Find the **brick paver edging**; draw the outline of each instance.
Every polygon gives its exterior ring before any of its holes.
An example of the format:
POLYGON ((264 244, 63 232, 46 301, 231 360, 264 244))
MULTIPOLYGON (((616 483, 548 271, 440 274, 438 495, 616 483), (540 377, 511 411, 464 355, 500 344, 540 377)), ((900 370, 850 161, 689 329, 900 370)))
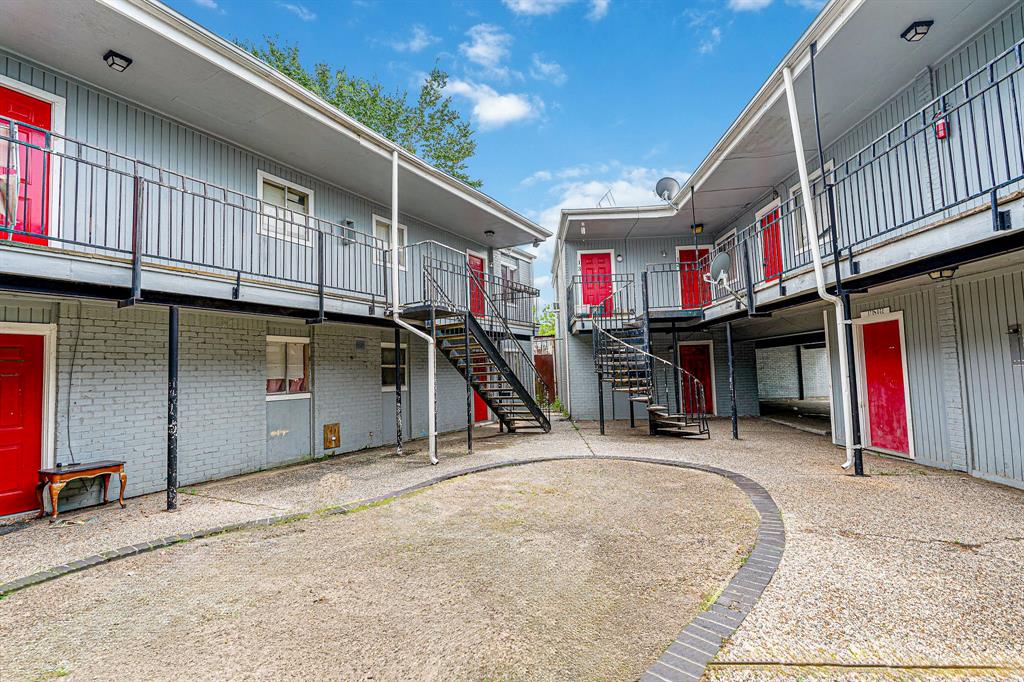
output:
POLYGON ((641 682, 670 682, 699 680, 706 666, 717 654, 722 645, 738 628, 772 578, 781 560, 785 541, 785 534, 780 512, 773 499, 761 485, 738 473, 707 465, 645 457, 591 455, 510 460, 463 469, 440 475, 389 493, 364 500, 313 512, 298 512, 220 526, 204 530, 174 535, 103 552, 64 564, 0 585, 0 596, 95 566, 188 541, 240 530, 252 529, 296 521, 319 515, 348 514, 384 504, 409 494, 455 478, 497 469, 554 461, 589 460, 631 461, 703 471, 725 477, 746 493, 760 517, 754 549, 714 603, 690 622, 662 655, 641 678, 641 682))

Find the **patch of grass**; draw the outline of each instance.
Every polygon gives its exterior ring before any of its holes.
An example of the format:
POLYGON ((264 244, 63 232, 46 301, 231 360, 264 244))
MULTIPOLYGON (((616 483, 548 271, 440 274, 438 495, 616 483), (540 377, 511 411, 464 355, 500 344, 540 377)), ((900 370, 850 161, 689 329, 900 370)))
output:
POLYGON ((704 593, 699 608, 700 612, 707 612, 717 600, 724 590, 724 586, 719 586, 719 587, 711 591, 704 593))
POLYGON ((37 680, 47 680, 65 677, 71 674, 71 669, 63 665, 59 666, 59 667, 44 671, 32 679, 37 680))
POLYGON ((302 513, 292 517, 278 520, 272 523, 270 527, 278 526, 282 526, 301 521, 305 520, 311 517, 313 513, 302 513))

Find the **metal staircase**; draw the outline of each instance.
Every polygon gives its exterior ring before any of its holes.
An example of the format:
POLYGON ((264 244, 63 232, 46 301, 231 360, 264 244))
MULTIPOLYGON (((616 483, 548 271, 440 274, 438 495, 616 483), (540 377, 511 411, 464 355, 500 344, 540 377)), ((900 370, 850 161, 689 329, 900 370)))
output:
MULTIPOLYGON (((624 393, 631 403, 631 427, 633 423, 633 406, 639 404, 647 410, 649 430, 652 435, 669 435, 685 437, 703 436, 710 438, 703 384, 688 371, 650 352, 649 333, 644 317, 625 321, 621 316, 607 321, 598 317, 592 319, 594 363, 600 389, 609 384, 614 394, 624 393)), ((604 427, 604 412, 603 390, 599 390, 602 434, 604 427)))
POLYGON ((548 387, 532 360, 533 310, 525 311, 516 296, 536 292, 528 287, 513 288, 498 278, 476 272, 469 267, 463 254, 431 241, 406 247, 408 270, 403 274, 407 288, 404 300, 409 301, 402 311, 402 316, 422 321, 427 331, 433 335, 439 349, 492 411, 501 424, 511 432, 534 429, 550 432, 550 407, 547 403, 548 387), (519 327, 519 333, 514 332, 512 326, 519 327))

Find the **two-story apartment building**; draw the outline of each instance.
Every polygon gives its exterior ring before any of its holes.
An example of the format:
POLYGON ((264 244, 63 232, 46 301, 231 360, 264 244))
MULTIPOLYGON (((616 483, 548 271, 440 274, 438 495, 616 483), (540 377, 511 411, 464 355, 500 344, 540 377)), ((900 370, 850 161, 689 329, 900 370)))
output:
POLYGON ((597 381, 604 381, 604 415, 626 416, 628 404, 674 403, 685 414, 688 397, 673 382, 693 380, 703 389, 706 413, 731 413, 730 377, 739 415, 758 413, 756 347, 826 343, 830 364, 834 441, 1019 486, 1024 486, 1024 350, 1021 327, 1024 317, 1024 145, 1022 141, 1024 8, 1019 0, 965 0, 937 3, 831 0, 691 176, 662 203, 636 208, 581 209, 562 212, 552 274, 558 290, 560 396, 575 418, 598 418, 597 381), (647 350, 676 367, 660 378, 640 361, 647 350), (640 367, 624 375, 609 361, 610 346, 640 367))
MULTIPOLYGON (((533 257, 516 247, 545 239, 549 233, 486 195, 452 178, 363 126, 233 45, 153 0, 75 0, 54 5, 26 0, 9 0, 0 10, 0 516, 35 509, 37 469, 99 459, 125 460, 129 495, 162 490, 172 474, 185 484, 467 427, 477 420, 496 419, 506 428, 547 427, 546 413, 532 398, 537 380, 528 353, 534 322, 533 257), (176 434, 177 470, 170 471, 172 440, 176 434)), ((79 486, 60 495, 61 508, 98 501, 98 486, 79 486)))

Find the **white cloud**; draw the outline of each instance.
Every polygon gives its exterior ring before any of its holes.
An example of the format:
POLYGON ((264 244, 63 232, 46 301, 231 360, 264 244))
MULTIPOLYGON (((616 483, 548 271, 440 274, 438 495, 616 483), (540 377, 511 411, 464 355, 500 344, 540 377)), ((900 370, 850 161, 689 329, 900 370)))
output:
POLYGON ((701 54, 707 54, 715 50, 721 42, 721 30, 718 26, 713 26, 702 37, 698 44, 697 51, 701 54))
POLYGON ((610 0, 591 0, 590 6, 590 10, 587 15, 587 18, 592 21, 598 21, 604 18, 609 10, 610 0))
POLYGON ((533 16, 549 15, 556 12, 575 1, 576 0, 503 0, 505 5, 515 14, 533 16))
POLYGON ((496 129, 512 123, 524 121, 539 117, 543 111, 543 102, 537 98, 517 93, 499 93, 489 85, 456 79, 449 82, 445 92, 464 97, 473 103, 472 114, 482 130, 496 129))
POLYGON ((221 12, 223 15, 224 11, 215 0, 193 0, 194 4, 195 4, 205 9, 221 12))
POLYGON ((395 40, 390 43, 395 50, 402 52, 407 52, 417 53, 436 43, 440 42, 440 38, 429 33, 427 29, 421 25, 413 25, 410 37, 405 40, 395 40))
POLYGON ((728 6, 731 10, 738 11, 754 11, 762 9, 771 4, 774 0, 729 0, 728 6))
POLYGON ((510 55, 510 46, 513 40, 511 36, 496 25, 483 23, 473 26, 465 33, 469 38, 468 42, 460 43, 459 48, 460 52, 471 62, 483 68, 485 75, 493 78, 507 79, 512 72, 503 63, 510 55))
POLYGON ((300 4, 287 2, 278 2, 278 6, 292 13, 302 21, 307 22, 311 22, 317 18, 317 14, 305 6, 300 4))
POLYGON ((532 64, 530 70, 530 74, 534 79, 539 80, 547 81, 555 85, 561 86, 566 82, 568 78, 563 68, 556 62, 545 62, 540 54, 534 53, 532 56, 532 64))
POLYGON ((540 170, 523 179, 520 183, 523 186, 531 186, 541 182, 548 182, 554 178, 551 172, 547 170, 540 170))
POLYGON ((786 0, 787 4, 801 7, 808 10, 817 11, 821 10, 825 5, 827 0, 786 0))

